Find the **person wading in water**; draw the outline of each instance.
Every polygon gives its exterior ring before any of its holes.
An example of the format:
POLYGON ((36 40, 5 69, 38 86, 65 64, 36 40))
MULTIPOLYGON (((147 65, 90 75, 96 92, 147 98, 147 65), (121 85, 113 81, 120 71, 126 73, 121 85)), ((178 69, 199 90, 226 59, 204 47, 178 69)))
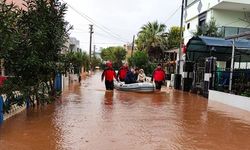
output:
POLYGON ((103 81, 105 77, 105 82, 106 90, 113 90, 114 88, 114 78, 117 80, 115 71, 112 66, 112 63, 111 62, 107 62, 107 64, 106 62, 107 68, 103 71, 101 79, 103 81))
POLYGON ((117 77, 118 78, 120 82, 124 82, 126 77, 127 72, 129 71, 127 63, 126 63, 121 67, 120 68, 118 72, 117 77))
POLYGON ((156 69, 155 69, 152 75, 151 81, 154 81, 155 82, 156 90, 159 90, 160 92, 162 84, 165 82, 165 72, 162 68, 162 65, 160 64, 159 63, 156 69))

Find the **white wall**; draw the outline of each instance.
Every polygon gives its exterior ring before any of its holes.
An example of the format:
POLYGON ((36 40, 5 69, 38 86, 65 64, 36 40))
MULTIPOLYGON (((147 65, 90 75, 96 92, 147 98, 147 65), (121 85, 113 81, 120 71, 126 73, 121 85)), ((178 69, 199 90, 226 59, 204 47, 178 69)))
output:
POLYGON ((250 111, 250 98, 236 95, 227 93, 225 93, 217 91, 209 90, 209 100, 214 101, 221 103, 238 108, 244 110, 250 111))
POLYGON ((189 39, 193 37, 193 32, 195 32, 197 28, 198 22, 198 17, 194 18, 195 19, 188 21, 190 22, 186 22, 184 34, 184 44, 188 44, 186 43, 190 40, 189 39), (187 23, 190 23, 190 27, 188 30, 187 27, 187 23))
POLYGON ((250 24, 239 19, 243 19, 244 17, 244 12, 231 11, 225 10, 221 10, 215 9, 217 10, 212 10, 212 15, 216 20, 217 25, 220 26, 238 27, 242 27, 244 28, 248 26, 250 24))
POLYGON ((219 3, 221 3, 217 1, 219 0, 200 0, 202 1, 197 1, 193 4, 192 4, 186 8, 187 14, 187 18, 186 16, 185 21, 189 21, 195 18, 201 13, 207 11, 219 3), (200 12, 198 10, 199 2, 203 3, 202 4, 202 8, 200 12))
POLYGON ((212 17, 212 12, 210 11, 211 7, 212 7, 218 4, 219 3, 218 0, 201 0, 202 6, 202 8, 200 12, 199 11, 198 9, 199 3, 201 1, 197 1, 186 8, 185 13, 186 18, 184 18, 185 22, 184 23, 185 27, 184 36, 184 43, 187 44, 188 40, 193 37, 193 35, 192 33, 196 31, 198 23, 198 16, 199 14, 204 12, 207 11, 207 20, 212 17), (191 28, 187 29, 187 24, 190 23, 190 27, 191 28))
POLYGON ((220 1, 227 2, 239 3, 246 4, 250 4, 250 1, 248 0, 222 0, 220 1))
MULTIPOLYGON (((244 19, 244 12, 227 10, 216 9, 212 8, 217 5, 218 7, 218 4, 223 5, 225 5, 221 3, 225 1, 228 2, 232 2, 243 3, 250 4, 250 0, 226 0, 219 2, 217 1, 219 0, 201 0, 202 6, 202 8, 200 12, 198 10, 198 6, 200 1, 197 1, 193 4, 187 7, 185 12, 186 14, 186 18, 184 18, 185 22, 184 41, 185 45, 193 35, 192 33, 197 30, 196 29, 198 24, 198 15, 203 12, 207 11, 206 22, 209 22, 212 17, 215 18, 216 22, 219 27, 223 26, 234 27, 246 27, 250 24, 239 19, 244 19), (190 23, 190 27, 191 28, 187 29, 187 24, 190 23)), ((233 3, 231 4, 234 5, 233 3)))

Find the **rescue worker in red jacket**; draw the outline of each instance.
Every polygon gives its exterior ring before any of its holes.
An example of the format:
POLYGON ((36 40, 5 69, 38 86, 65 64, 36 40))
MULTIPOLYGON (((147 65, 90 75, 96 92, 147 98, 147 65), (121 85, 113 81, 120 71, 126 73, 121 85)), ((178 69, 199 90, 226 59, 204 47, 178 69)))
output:
POLYGON ((162 65, 160 64, 159 63, 156 69, 155 69, 152 75, 151 81, 154 81, 156 86, 156 90, 161 90, 161 87, 165 81, 165 71, 162 69, 162 65))
POLYGON ((118 72, 117 77, 119 80, 119 81, 124 82, 128 71, 129 71, 127 63, 126 63, 121 67, 120 68, 118 72))
POLYGON ((103 81, 105 77, 105 82, 106 90, 113 90, 114 88, 114 78, 117 80, 115 71, 112 66, 112 63, 111 62, 107 62, 107 68, 103 71, 101 79, 103 81))

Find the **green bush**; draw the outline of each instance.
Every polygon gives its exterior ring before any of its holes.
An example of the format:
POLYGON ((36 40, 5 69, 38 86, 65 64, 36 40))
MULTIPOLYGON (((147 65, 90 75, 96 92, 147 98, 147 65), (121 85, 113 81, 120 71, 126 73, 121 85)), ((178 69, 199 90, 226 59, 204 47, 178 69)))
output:
POLYGON ((129 65, 132 67, 137 67, 141 69, 141 68, 145 70, 144 71, 147 76, 151 76, 153 71, 154 71, 155 67, 156 69, 157 64, 153 63, 150 62, 149 59, 147 52, 143 51, 136 51, 133 56, 128 59, 129 65))
POLYGON ((241 94, 241 96, 250 97, 250 90, 249 89, 245 91, 241 94))
POLYGON ((152 74, 154 70, 157 66, 157 64, 155 63, 149 63, 145 69, 144 70, 146 75, 148 76, 152 76, 152 74))
POLYGON ((131 66, 142 68, 145 68, 149 63, 149 58, 147 52, 143 51, 136 51, 133 55, 133 56, 128 59, 130 67, 131 66))

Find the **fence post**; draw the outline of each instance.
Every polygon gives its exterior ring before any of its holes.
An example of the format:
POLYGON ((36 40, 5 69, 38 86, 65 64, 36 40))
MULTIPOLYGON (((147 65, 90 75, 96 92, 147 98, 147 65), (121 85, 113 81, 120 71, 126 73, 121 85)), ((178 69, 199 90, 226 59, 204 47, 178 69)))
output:
POLYGON ((4 123, 3 122, 3 107, 4 103, 3 98, 4 97, 0 96, 0 124, 4 123))
POLYGON ((55 89, 58 91, 62 91, 62 78, 61 74, 58 73, 56 76, 55 83, 55 89))
POLYGON ((30 98, 26 98, 26 102, 25 100, 26 105, 26 109, 30 108, 30 98))

